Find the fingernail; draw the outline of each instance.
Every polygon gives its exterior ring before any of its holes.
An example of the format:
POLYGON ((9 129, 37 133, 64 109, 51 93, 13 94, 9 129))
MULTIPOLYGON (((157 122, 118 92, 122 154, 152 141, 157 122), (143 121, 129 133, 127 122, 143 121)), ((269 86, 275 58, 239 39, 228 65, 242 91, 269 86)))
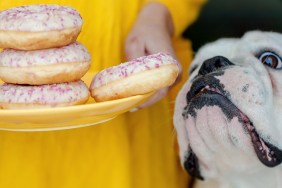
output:
POLYGON ((132 109, 128 111, 130 112, 135 112, 139 110, 137 107, 136 108, 132 108, 132 109))

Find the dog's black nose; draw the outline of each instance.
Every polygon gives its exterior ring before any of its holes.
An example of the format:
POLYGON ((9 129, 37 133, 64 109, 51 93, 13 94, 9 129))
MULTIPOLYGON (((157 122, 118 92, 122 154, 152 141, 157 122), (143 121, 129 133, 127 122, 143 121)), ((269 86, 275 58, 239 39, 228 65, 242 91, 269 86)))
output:
POLYGON ((215 56, 215 57, 205 60, 200 69, 199 72, 200 75, 204 75, 210 73, 219 69, 226 66, 235 65, 226 58, 222 56, 215 56))

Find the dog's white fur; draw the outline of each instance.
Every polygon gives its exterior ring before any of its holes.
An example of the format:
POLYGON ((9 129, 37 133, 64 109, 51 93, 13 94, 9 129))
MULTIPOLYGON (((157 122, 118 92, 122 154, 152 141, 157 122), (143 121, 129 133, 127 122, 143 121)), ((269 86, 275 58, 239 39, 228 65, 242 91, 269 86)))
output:
POLYGON ((272 144, 281 150, 282 146, 282 70, 274 69, 262 64, 256 55, 264 51, 270 50, 275 52, 278 56, 282 57, 282 34, 271 32, 252 31, 247 33, 240 39, 222 39, 206 45, 199 50, 194 59, 191 67, 198 65, 189 78, 178 95, 176 102, 174 118, 174 123, 180 149, 180 158, 183 165, 188 155, 188 147, 192 148, 199 161, 200 172, 205 180, 196 182, 196 187, 205 188, 221 187, 224 188, 274 188, 282 187, 282 166, 268 167, 261 163, 254 150, 250 137, 238 122, 238 119, 234 118, 230 121, 225 118, 220 108, 214 107, 206 107, 198 111, 197 118, 191 118, 185 119, 182 117, 183 109, 187 104, 186 99, 186 95, 190 88, 193 80, 197 75, 201 65, 205 60, 219 55, 227 58, 233 63, 239 66, 225 70, 224 75, 218 77, 221 83, 229 94, 228 99, 236 106, 252 121, 254 126, 260 137, 272 144), (248 86, 248 92, 242 92, 243 86, 248 86))

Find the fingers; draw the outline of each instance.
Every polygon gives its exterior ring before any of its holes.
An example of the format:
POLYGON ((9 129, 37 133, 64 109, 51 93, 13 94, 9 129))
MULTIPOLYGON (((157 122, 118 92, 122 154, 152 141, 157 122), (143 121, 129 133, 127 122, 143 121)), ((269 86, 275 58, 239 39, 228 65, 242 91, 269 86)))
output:
POLYGON ((172 46, 171 40, 169 36, 164 36, 167 34, 165 33, 160 34, 160 31, 159 34, 155 36, 154 37, 152 40, 147 40, 145 45, 146 51, 147 51, 149 56, 149 54, 153 54, 161 52, 167 53, 171 55, 175 58, 176 58, 176 56, 174 50, 172 46))
POLYGON ((130 60, 146 55, 145 51, 145 47, 144 42, 139 39, 138 37, 134 36, 129 36, 127 40, 126 39, 125 47, 125 51, 127 59, 130 60))
POLYGON ((157 91, 156 93, 143 103, 137 107, 137 109, 141 109, 152 105, 153 104, 157 102, 166 96, 168 92, 169 88, 167 87, 165 88, 163 88, 157 91))
POLYGON ((138 36, 129 36, 125 44, 125 51, 127 59, 129 60, 143 56, 148 55, 149 55, 161 52, 167 53, 171 55, 175 58, 176 58, 176 56, 169 37, 155 36, 154 35, 150 36, 145 36, 142 35, 138 36))

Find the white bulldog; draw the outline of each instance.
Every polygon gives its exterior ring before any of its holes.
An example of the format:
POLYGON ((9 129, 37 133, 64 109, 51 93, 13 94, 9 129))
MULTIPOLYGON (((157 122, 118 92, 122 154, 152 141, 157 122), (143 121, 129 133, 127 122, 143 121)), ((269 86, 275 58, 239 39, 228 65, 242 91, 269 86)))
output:
POLYGON ((282 133, 282 34, 271 32, 252 31, 247 33, 240 39, 222 39, 206 45, 200 49, 192 63, 190 71, 190 77, 178 95, 175 108, 174 123, 180 148, 180 158, 185 169, 193 176, 201 180, 196 182, 195 187, 210 188, 216 187, 225 188, 282 188, 282 182, 282 133))

